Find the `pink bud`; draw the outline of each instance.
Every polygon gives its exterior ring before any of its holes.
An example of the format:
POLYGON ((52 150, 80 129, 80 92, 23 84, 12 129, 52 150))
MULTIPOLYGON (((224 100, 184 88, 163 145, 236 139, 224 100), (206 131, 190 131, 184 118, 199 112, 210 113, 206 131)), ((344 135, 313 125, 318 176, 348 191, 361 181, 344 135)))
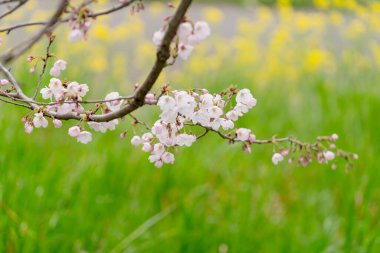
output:
POLYGON ((27 134, 31 134, 34 128, 34 127, 30 122, 26 122, 24 126, 25 131, 27 134))
POLYGON ((57 119, 53 119, 53 123, 56 128, 60 128, 62 125, 62 121, 57 119))
POLYGON ((120 139, 124 139, 126 136, 127 132, 123 132, 119 135, 120 139))
POLYGON ((354 154, 352 155, 353 159, 358 159, 360 157, 356 154, 354 154))
POLYGON ((251 147, 247 144, 246 143, 243 147, 243 152, 247 153, 251 153, 251 147))
POLYGON ((9 84, 9 81, 6 79, 2 79, 1 78, 0 83, 2 86, 7 86, 5 85, 9 84))
POLYGON ((281 149, 281 154, 282 156, 286 156, 291 152, 287 149, 284 149, 282 151, 281 149))
POLYGON ((35 58, 35 57, 30 55, 30 56, 27 57, 26 61, 29 62, 33 61, 35 58))
POLYGON ((152 103, 155 101, 155 97, 154 94, 150 93, 148 93, 145 97, 145 102, 148 103, 152 103))
POLYGON ((338 135, 335 133, 331 135, 330 140, 335 142, 338 138, 338 135))
POLYGON ((256 141, 256 136, 254 134, 250 134, 248 140, 250 144, 254 143, 255 139, 256 141))
POLYGON ((29 69, 30 73, 34 73, 36 69, 36 67, 34 65, 31 69, 30 67, 30 71, 29 69))

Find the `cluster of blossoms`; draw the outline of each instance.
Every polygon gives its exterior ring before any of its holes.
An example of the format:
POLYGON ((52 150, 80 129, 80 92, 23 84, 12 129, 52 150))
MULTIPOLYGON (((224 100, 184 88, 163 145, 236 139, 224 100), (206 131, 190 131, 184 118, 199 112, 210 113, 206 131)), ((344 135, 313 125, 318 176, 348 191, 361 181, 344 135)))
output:
MULTIPOLYGON (((173 164, 175 159, 174 155, 178 147, 190 147, 196 141, 211 131, 216 133, 230 143, 241 142, 243 152, 250 153, 252 144, 274 143, 276 150, 272 157, 272 162, 276 165, 288 158, 289 163, 298 162, 299 165, 305 166, 312 162, 314 156, 319 163, 327 163, 334 160, 336 156, 342 156, 349 164, 351 158, 358 159, 357 155, 337 150, 334 143, 339 138, 336 134, 325 137, 318 137, 316 144, 308 144, 289 138, 266 140, 257 140, 251 129, 235 127, 236 121, 256 105, 257 101, 248 89, 238 90, 233 87, 217 94, 211 94, 207 89, 201 89, 185 91, 179 90, 170 91, 165 88, 157 99, 151 92, 145 96, 145 103, 157 105, 161 111, 159 118, 151 128, 130 115, 136 122, 144 124, 149 130, 140 136, 135 134, 130 141, 133 146, 141 146, 142 151, 149 153, 149 161, 159 168, 166 164, 173 164), (281 146, 279 142, 288 142, 290 146, 281 146), (204 132, 197 135, 199 129, 203 128, 204 132)), ((75 81, 70 82, 66 80, 58 78, 66 68, 66 62, 58 59, 48 73, 52 76, 48 85, 40 90, 43 99, 51 101, 47 103, 39 103, 45 106, 32 106, 34 113, 23 117, 25 132, 30 134, 34 128, 46 128, 49 124, 46 115, 52 118, 53 125, 57 128, 62 127, 62 122, 54 117, 67 114, 79 116, 80 120, 78 124, 69 128, 68 134, 80 143, 86 144, 92 141, 92 132, 86 131, 85 126, 95 131, 103 133, 114 130, 119 123, 119 119, 114 119, 107 122, 99 122, 91 121, 91 116, 97 113, 106 114, 118 111, 123 106, 127 104, 129 97, 123 97, 117 92, 111 92, 101 101, 82 101, 83 97, 89 92, 88 84, 81 84, 75 81), (86 111, 81 104, 85 102, 90 103, 96 103, 96 109, 86 111)), ((195 46, 210 35, 210 28, 206 22, 200 21, 192 23, 186 17, 180 25, 172 42, 170 54, 174 60, 177 56, 187 61, 195 46)), ((77 42, 86 37, 91 24, 89 16, 91 12, 86 10, 74 11, 69 23, 72 29, 69 38, 72 42, 77 42)), ((160 46, 167 31, 168 23, 153 35, 153 41, 155 45, 160 46)), ((5 92, 1 89, 8 87, 9 83, 8 79, 1 79, 0 84, 0 92, 7 93, 15 89, 11 85, 5 92)), ((52 57, 49 53, 50 43, 42 73, 43 75, 48 58, 52 57)), ((143 5, 139 2, 136 6, 136 11, 143 9, 143 5)), ((31 62, 38 58, 29 56, 27 61, 31 62)), ((120 136, 124 138, 127 132, 123 132, 120 136)), ((128 2, 123 0, 118 1, 123 4, 128 2)), ((332 168, 336 169, 336 164, 332 164, 332 168)), ((35 65, 30 71, 35 72, 35 65)))
MULTIPOLYGON (((182 60, 187 60, 191 54, 195 46, 205 39, 210 35, 210 29, 209 24, 203 21, 199 21, 194 23, 187 21, 180 24, 175 37, 173 40, 175 46, 174 49, 174 57, 179 56, 182 60)), ((166 25, 154 33, 153 38, 153 42, 156 46, 160 46, 162 42, 167 29, 167 25, 166 25)))
MULTIPOLYGON (((330 136, 318 137, 316 143, 312 145, 304 143, 294 140, 291 146, 287 148, 283 147, 279 147, 280 151, 273 154, 272 158, 272 162, 276 165, 283 161, 288 156, 288 163, 291 164, 295 162, 299 165, 305 167, 313 161, 313 157, 321 164, 326 164, 334 160, 338 156, 345 158, 348 163, 350 159, 358 159, 358 155, 345 152, 341 150, 337 150, 335 143, 338 139, 338 134, 333 134, 330 136)), ((336 169, 337 167, 336 163, 333 163, 331 167, 332 169, 336 169)), ((350 166, 350 163, 347 165, 350 166)), ((276 146, 280 146, 279 144, 276 146)))
POLYGON ((91 21, 87 21, 83 22, 69 22, 70 26, 71 26, 72 30, 69 35, 68 38, 70 41, 75 43, 80 41, 83 39, 87 40, 88 36, 88 32, 91 26, 91 21))
MULTIPOLYGON (((61 114, 73 113, 79 115, 85 111, 81 103, 83 97, 88 93, 89 89, 88 84, 79 84, 77 81, 69 82, 65 80, 63 81, 57 78, 66 67, 66 62, 62 60, 57 60, 49 72, 52 77, 48 85, 40 90, 43 99, 47 99, 52 102, 43 107, 41 106, 33 116, 29 115, 23 117, 25 132, 31 134, 34 128, 46 128, 48 125, 48 121, 44 116, 44 112, 54 116, 54 113, 61 114)), ((111 92, 106 96, 104 101, 109 101, 104 104, 101 109, 103 113, 108 113, 119 109, 123 102, 118 92, 111 92)), ((69 135, 77 139, 78 142, 85 144, 92 140, 92 133, 83 130, 83 126, 74 126, 69 129, 69 135)), ((116 126, 119 122, 117 118, 108 122, 104 122, 100 123, 91 121, 87 122, 89 127, 94 130, 104 133, 108 130, 115 130, 116 126)), ((62 121, 58 119, 53 118, 52 122, 56 128, 60 128, 62 125, 62 121)), ((5 85, 9 83, 5 78, 0 83, 5 85)))
POLYGON ((141 144, 143 152, 150 152, 149 160, 157 167, 161 167, 165 163, 174 163, 174 156, 171 150, 175 151, 177 146, 185 146, 190 147, 198 138, 195 134, 188 130, 188 127, 196 126, 200 126, 209 131, 221 132, 230 131, 225 135, 233 141, 244 142, 243 151, 251 152, 249 146, 254 142, 255 138, 250 129, 240 128, 236 129, 234 122, 250 109, 256 105, 256 100, 247 88, 238 92, 233 87, 228 91, 213 95, 203 88, 200 93, 193 91, 188 92, 175 90, 169 94, 161 96, 157 103, 161 111, 159 120, 155 122, 149 133, 144 133, 141 137, 136 135, 132 137, 131 143, 136 146, 141 144), (230 106, 231 99, 236 93, 236 105, 229 110, 225 109, 230 106))

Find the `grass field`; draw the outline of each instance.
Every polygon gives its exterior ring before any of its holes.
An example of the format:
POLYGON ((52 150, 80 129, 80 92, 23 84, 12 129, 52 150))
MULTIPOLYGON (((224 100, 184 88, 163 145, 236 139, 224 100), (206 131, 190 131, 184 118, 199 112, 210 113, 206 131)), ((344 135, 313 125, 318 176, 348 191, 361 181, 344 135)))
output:
MULTIPOLYGON (((280 16, 274 27, 272 22, 274 18, 268 9, 263 9, 254 23, 247 16, 236 22, 236 37, 225 39, 214 35, 196 51, 190 60, 171 70, 166 70, 157 87, 168 81, 175 87, 205 87, 216 92, 231 84, 250 88, 258 101, 257 107, 239 121, 240 125, 252 128, 258 138, 293 135, 310 142, 318 135, 339 134, 338 146, 360 154, 354 168, 346 173, 343 164, 338 164, 337 170, 333 170, 327 165, 314 164, 306 168, 285 164, 274 166, 271 162, 272 146, 254 146, 251 154, 242 153, 240 145, 230 146, 213 134, 203 139, 190 148, 179 150, 174 165, 156 169, 147 161, 147 155, 130 145, 129 139, 119 140, 119 133, 129 127, 129 121, 124 122, 115 132, 94 135, 94 141, 86 145, 79 145, 65 133, 72 122, 59 129, 36 130, 32 135, 25 135, 21 119, 27 111, 4 104, 0 106, 0 252, 253 252, 380 252, 380 185, 380 150, 379 113, 380 103, 379 48, 377 44, 379 19, 377 14, 368 9, 364 18, 359 15, 348 18, 334 12, 303 13, 285 11, 280 16), (335 25, 336 40, 326 40, 335 25)), ((118 37, 103 37, 101 24, 93 26, 94 48, 88 48, 88 43, 79 44, 69 53, 67 44, 55 47, 57 54, 70 62, 66 75, 87 82, 91 88, 108 92, 114 89, 126 93, 138 78, 129 76, 122 70, 133 68, 139 73, 149 69, 154 48, 142 35, 144 28, 138 16, 132 16, 132 26, 124 26, 126 32, 118 37), (136 55, 128 55, 126 62, 107 51, 115 43, 137 42, 136 55), (88 62, 88 70, 77 68, 75 61, 88 62), (128 35, 129 29, 135 29, 132 37, 128 35), (91 63, 89 59, 103 59, 91 63), (104 54, 111 58, 106 62, 104 54)), ((30 92, 33 88, 26 85, 37 78, 26 73, 29 67, 21 63, 17 76, 30 92)), ((144 110, 138 114, 141 119, 152 122, 151 112, 144 110)), ((209 21, 215 30, 221 23, 209 21)), ((93 92, 89 95, 96 99, 98 93, 93 92)))

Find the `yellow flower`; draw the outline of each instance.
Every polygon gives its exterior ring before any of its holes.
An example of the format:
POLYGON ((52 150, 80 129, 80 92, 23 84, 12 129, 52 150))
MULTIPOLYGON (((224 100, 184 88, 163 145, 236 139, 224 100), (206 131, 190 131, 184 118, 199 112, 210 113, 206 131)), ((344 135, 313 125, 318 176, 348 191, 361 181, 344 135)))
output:
POLYGON ((203 14, 203 15, 208 22, 214 24, 218 24, 222 22, 224 18, 223 14, 218 8, 212 7, 205 7, 202 12, 203 14))

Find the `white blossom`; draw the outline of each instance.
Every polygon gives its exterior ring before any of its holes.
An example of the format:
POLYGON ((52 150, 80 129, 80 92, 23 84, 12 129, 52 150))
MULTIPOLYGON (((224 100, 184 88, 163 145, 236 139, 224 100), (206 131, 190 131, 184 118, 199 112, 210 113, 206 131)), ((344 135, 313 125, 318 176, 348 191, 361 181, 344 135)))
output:
POLYGON ((70 41, 75 43, 80 41, 81 40, 83 36, 83 32, 81 30, 77 29, 73 29, 70 33, 68 37, 68 38, 70 41))
POLYGON ((132 137, 131 142, 132 145, 137 146, 141 144, 142 142, 141 138, 140 137, 135 135, 135 136, 132 137))
POLYGON ((249 139, 251 130, 249 129, 244 128, 240 128, 236 130, 236 139, 240 141, 247 141, 249 139))
POLYGON ((86 131, 82 131, 82 133, 81 131, 77 137, 77 141, 83 144, 86 144, 92 141, 92 134, 90 132, 86 131))
POLYGON ((284 157, 280 154, 279 153, 275 153, 272 157, 272 160, 273 164, 277 165, 279 162, 283 161, 284 157))
POLYGON ((81 130, 79 127, 80 126, 74 126, 69 128, 68 133, 71 137, 76 137, 80 134, 81 130))
POLYGON ((33 123, 34 127, 38 128, 41 127, 46 128, 48 126, 48 122, 46 118, 45 119, 42 112, 40 113, 36 113, 34 114, 33 123))

